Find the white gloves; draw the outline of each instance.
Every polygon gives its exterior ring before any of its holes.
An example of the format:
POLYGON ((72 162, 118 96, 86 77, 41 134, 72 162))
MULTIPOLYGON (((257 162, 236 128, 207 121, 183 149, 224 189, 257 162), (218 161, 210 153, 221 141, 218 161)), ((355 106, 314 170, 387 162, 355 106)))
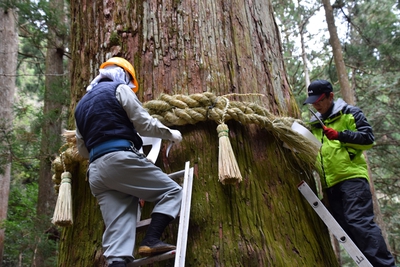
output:
POLYGON ((169 139, 175 143, 180 143, 182 140, 182 136, 180 132, 181 131, 175 130, 170 129, 172 130, 170 130, 172 137, 169 139))

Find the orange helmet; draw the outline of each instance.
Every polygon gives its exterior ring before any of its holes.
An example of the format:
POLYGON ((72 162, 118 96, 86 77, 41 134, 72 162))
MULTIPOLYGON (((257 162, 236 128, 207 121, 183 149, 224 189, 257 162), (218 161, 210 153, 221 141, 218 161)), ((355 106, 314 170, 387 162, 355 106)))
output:
POLYGON ((135 75, 135 71, 133 67, 128 61, 123 58, 119 57, 112 57, 101 65, 100 68, 101 69, 102 69, 108 66, 116 65, 122 68, 130 74, 132 78, 131 82, 135 85, 135 87, 131 89, 136 93, 138 90, 139 89, 137 80, 135 75))

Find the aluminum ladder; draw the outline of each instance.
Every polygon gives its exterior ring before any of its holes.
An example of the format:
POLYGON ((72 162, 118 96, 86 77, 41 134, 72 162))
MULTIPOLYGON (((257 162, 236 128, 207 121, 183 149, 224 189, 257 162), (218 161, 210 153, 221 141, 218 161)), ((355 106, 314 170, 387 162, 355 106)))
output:
POLYGON ((373 267, 372 265, 359 249, 342 228, 327 209, 316 195, 305 181, 302 181, 298 186, 298 190, 301 192, 308 202, 323 221, 332 233, 343 246, 354 261, 358 266, 363 267, 373 267))

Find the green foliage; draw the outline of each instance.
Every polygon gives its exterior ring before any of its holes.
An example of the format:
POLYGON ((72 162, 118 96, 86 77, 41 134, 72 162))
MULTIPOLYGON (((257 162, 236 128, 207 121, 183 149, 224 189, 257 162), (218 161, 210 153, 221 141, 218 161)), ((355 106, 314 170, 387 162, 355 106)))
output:
POLYGON ((369 121, 373 127, 376 141, 376 146, 368 152, 372 175, 377 192, 380 199, 381 209, 388 233, 389 242, 393 248, 398 248, 400 239, 398 236, 400 216, 397 211, 399 206, 400 179, 398 175, 398 164, 400 157, 400 135, 399 116, 400 104, 398 100, 400 95, 400 48, 399 11, 394 8, 397 1, 391 0, 376 2, 368 1, 362 2, 356 1, 346 3, 348 13, 346 18, 351 17, 351 26, 350 37, 345 47, 345 60, 352 69, 353 83, 357 98, 357 102, 368 116, 369 121))
POLYGON ((120 41, 119 36, 117 32, 112 32, 110 38, 110 46, 117 46, 121 44, 121 39, 120 41))
POLYGON ((35 200, 37 196, 37 185, 31 184, 24 188, 20 187, 12 187, 10 192, 9 205, 8 218, 4 225, 6 229, 5 234, 5 249, 4 264, 12 264, 17 265, 17 260, 20 254, 23 253, 23 258, 29 262, 32 258, 33 247, 32 246, 35 242, 35 236, 32 230, 34 227, 33 217, 34 219, 36 211, 35 200))
MULTIPOLYGON (((3 225, 5 228, 5 247, 3 261, 3 267, 20 266, 27 267, 31 266, 35 250, 40 246, 46 247, 47 251, 54 251, 57 245, 55 241, 51 240, 45 232, 45 230, 38 226, 36 219, 36 203, 38 188, 37 183, 30 183, 26 184, 14 183, 10 192, 8 212, 8 218, 3 225)), ((50 254, 47 261, 55 263, 55 256, 50 254)))
POLYGON ((20 37, 19 51, 18 56, 18 63, 16 84, 19 89, 19 94, 24 94, 29 97, 33 97, 39 100, 43 99, 44 95, 44 80, 45 58, 42 49, 43 44, 38 47, 32 44, 31 40, 27 38, 20 37))
MULTIPOLYGON (((366 115, 374 130, 376 144, 374 148, 368 151, 369 164, 386 226, 390 244, 398 256, 399 241, 399 226, 400 216, 398 212, 399 205, 400 179, 398 173, 400 154, 400 135, 399 116, 400 104, 398 100, 400 95, 400 30, 399 26, 400 14, 397 0, 371 1, 357 1, 337 1, 334 9, 335 21, 342 42, 343 56, 348 70, 350 82, 356 97, 356 102, 366 115)), ((314 25, 308 23, 310 11, 317 10, 309 1, 297 1, 297 6, 291 1, 275 0, 274 6, 279 26, 281 30, 286 67, 292 88, 299 105, 304 111, 305 121, 309 116, 306 107, 302 107, 302 102, 306 98, 304 64, 301 57, 299 29, 303 29, 307 57, 311 80, 318 78, 327 79, 333 83, 336 96, 340 97, 340 90, 327 32, 327 26, 317 37, 308 32, 314 25)), ((353 266, 350 258, 343 256, 343 266, 353 266)), ((325 21, 320 22, 326 25, 325 21)))
POLYGON ((65 10, 60 11, 57 9, 51 7, 51 2, 45 0, 33 1, 6 0, 1 2, 0 3, 0 7, 5 8, 3 9, 13 8, 18 10, 18 14, 20 31, 20 36, 29 39, 34 48, 43 48, 46 43, 42 40, 51 40, 49 28, 60 38, 64 40, 69 33, 69 25, 59 19, 61 17, 65 17, 65 10))
MULTIPOLYGON (((5 253, 3 266, 32 266, 34 255, 38 251, 46 254, 40 256, 45 258, 46 266, 55 266, 57 248, 56 248, 57 232, 54 228, 47 229, 50 223, 50 218, 39 218, 36 214, 37 197, 40 160, 40 148, 43 123, 49 120, 62 119, 61 108, 43 116, 43 102, 45 98, 46 51, 48 46, 56 47, 57 51, 65 55, 64 43, 67 38, 69 25, 59 18, 65 18, 65 14, 58 14, 58 9, 51 6, 52 2, 47 0, 29 1, 6 0, 0 2, 0 7, 5 9, 12 8, 18 10, 19 48, 16 84, 17 88, 17 96, 13 104, 14 119, 10 132, 0 131, 0 138, 4 141, 0 148, 0 159, 12 160, 10 196, 7 219, 5 223, 5 253), (57 38, 62 41, 56 44, 51 41, 57 38), (51 234, 46 234, 50 230, 51 234)), ((48 94, 56 102, 68 105, 69 97, 68 82, 64 82, 62 86, 53 86, 48 94)), ((55 150, 54 155, 59 151, 55 150)))

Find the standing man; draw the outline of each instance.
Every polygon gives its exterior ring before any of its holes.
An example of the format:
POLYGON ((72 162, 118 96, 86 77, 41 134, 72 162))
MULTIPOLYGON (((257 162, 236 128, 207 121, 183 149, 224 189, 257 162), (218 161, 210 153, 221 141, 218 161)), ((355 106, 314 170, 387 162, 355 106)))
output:
POLYGON ((175 246, 162 242, 160 238, 167 225, 178 215, 182 196, 182 188, 138 151, 142 145, 142 141, 139 135, 167 139, 179 144, 182 139, 181 133, 177 130, 170 129, 151 116, 142 106, 136 95, 138 84, 133 66, 125 59, 118 57, 114 57, 103 63, 100 67, 100 73, 87 88, 87 92, 79 102, 75 111, 77 144, 79 152, 83 157, 91 159, 88 171, 89 182, 92 193, 98 200, 105 225, 105 231, 103 235, 103 244, 104 254, 110 267, 124 267, 134 259, 133 254, 135 242, 138 202, 139 199, 156 203, 151 215, 152 220, 144 238, 140 244, 139 253, 143 256, 148 256, 173 250, 175 246))
POLYGON ((372 197, 369 186, 367 166, 363 151, 371 148, 374 143, 374 137, 372 129, 360 108, 347 104, 342 98, 335 101, 331 83, 325 80, 315 80, 308 86, 308 97, 303 104, 311 104, 318 111, 317 115, 326 125, 322 126, 316 118, 312 117, 310 123, 312 128, 312 132, 322 143, 319 156, 322 168, 322 174, 321 178, 323 186, 326 190, 331 212, 334 217, 374 267, 382 267, 395 266, 394 259, 387 248, 379 227, 374 221, 372 197))

